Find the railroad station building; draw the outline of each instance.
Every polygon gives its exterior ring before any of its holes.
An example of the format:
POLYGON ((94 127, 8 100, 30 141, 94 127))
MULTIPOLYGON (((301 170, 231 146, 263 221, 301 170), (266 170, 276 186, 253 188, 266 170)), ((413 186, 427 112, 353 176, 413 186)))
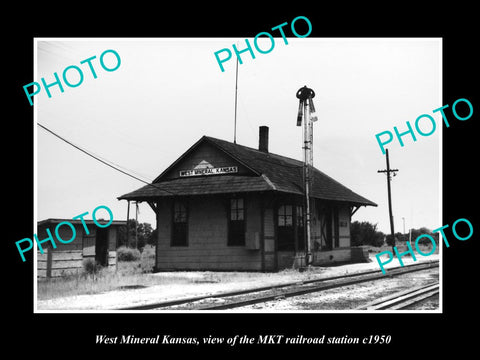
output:
MULTIPOLYGON (((118 197, 119 200, 147 202, 156 214, 157 235, 155 271, 192 270, 276 271, 286 268, 305 266, 306 236, 304 221, 305 211, 304 181, 303 176, 304 162, 268 152, 268 126, 260 128, 259 147, 255 149, 204 135, 150 184, 118 197)), ((311 245, 314 265, 365 260, 363 248, 351 247, 350 234, 351 215, 362 206, 377 206, 375 203, 357 194, 314 167, 310 192, 311 206, 311 245)))

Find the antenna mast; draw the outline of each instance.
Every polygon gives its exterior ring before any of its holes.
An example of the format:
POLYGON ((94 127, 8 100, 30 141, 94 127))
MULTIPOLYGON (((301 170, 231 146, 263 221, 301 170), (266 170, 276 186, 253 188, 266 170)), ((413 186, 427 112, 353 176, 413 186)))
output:
POLYGON ((235 91, 235 105, 234 124, 234 142, 236 145, 236 132, 237 114, 237 98, 238 80, 238 58, 237 56, 236 67, 236 72, 235 91))

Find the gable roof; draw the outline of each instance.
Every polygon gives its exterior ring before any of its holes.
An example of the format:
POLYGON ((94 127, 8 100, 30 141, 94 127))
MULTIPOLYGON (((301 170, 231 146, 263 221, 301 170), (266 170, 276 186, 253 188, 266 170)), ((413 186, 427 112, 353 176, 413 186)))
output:
MULTIPOLYGON (((150 184, 130 193, 121 196, 117 199, 145 201, 160 197, 176 195, 193 195, 248 192, 261 191, 275 191, 303 195, 303 162, 290 158, 272 153, 268 153, 252 148, 208 136, 204 136, 190 148, 150 184), (248 176, 230 175, 190 177, 165 180, 164 175, 183 159, 193 153, 198 146, 206 142, 229 156, 252 171, 252 175, 248 176)), ((313 176, 311 192, 311 196, 318 199, 347 202, 355 205, 378 206, 375 203, 357 194, 316 168, 313 168, 313 176)))
MULTIPOLYGON (((157 183, 162 181, 168 173, 186 158, 192 154, 196 149, 200 147, 200 145, 206 142, 211 143, 213 142, 205 140, 214 140, 223 141, 221 140, 206 136, 204 136, 201 138, 186 151, 176 160, 169 166, 158 176, 154 179, 152 183, 157 183)), ((252 171, 257 175, 261 175, 262 174, 257 172, 248 166, 248 164, 243 163, 237 159, 237 161, 247 168, 252 171)), ((232 157, 231 154, 225 151, 221 148, 216 147, 225 153, 230 157, 232 157)), ((229 143, 226 140, 225 143, 229 143)), ((232 144, 235 145, 237 144, 232 144)))

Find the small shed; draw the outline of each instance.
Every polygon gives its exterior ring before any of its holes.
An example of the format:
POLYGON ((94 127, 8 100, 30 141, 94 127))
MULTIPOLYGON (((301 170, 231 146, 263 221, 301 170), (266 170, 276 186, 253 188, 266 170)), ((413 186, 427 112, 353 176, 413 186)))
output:
MULTIPOLYGON (((49 229, 55 241, 56 247, 54 249, 50 241, 42 243, 43 255, 38 249, 37 254, 37 277, 56 277, 68 275, 73 275, 82 272, 84 259, 91 258, 103 267, 107 267, 116 271, 117 259, 116 249, 117 245, 120 226, 126 226, 126 221, 113 221, 108 227, 102 228, 96 226, 93 220, 88 220, 84 219, 85 227, 81 220, 51 218, 37 222, 37 236, 40 241, 49 237, 46 230, 49 229), (71 242, 65 243, 56 240, 55 235, 55 229, 61 222, 69 222, 74 226, 76 234, 75 238, 71 242), (86 226, 88 230, 88 235, 85 229, 86 226)), ((62 239, 70 239, 72 236, 72 231, 69 227, 63 226, 58 229, 59 234, 62 239)), ((103 225, 107 221, 96 220, 103 225)))

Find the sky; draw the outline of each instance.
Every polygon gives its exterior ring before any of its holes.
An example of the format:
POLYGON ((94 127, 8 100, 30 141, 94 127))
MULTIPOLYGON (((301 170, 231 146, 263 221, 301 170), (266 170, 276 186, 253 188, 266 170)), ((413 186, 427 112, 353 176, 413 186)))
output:
MULTIPOLYGON (((237 144, 258 148, 258 126, 269 126, 269 152, 302 160, 302 128, 296 126, 298 100, 294 94, 305 84, 316 92, 314 102, 319 120, 314 123, 313 165, 357 193, 376 203, 379 207, 361 207, 351 221, 369 221, 388 234, 389 228, 386 176, 376 172, 386 167, 385 159, 374 135, 397 126, 400 131, 407 130, 406 121, 414 125, 418 116, 429 113, 437 122, 436 132, 429 136, 418 136, 416 143, 408 135, 403 137, 404 148, 396 140, 389 144, 390 166, 400 170, 391 182, 395 230, 424 227, 435 229, 441 226, 441 115, 432 111, 442 106, 442 41, 437 38, 288 38, 288 45, 280 38, 275 38, 275 46, 269 54, 261 54, 254 49, 255 59, 245 52, 238 70, 237 144)), ((62 94, 57 85, 50 88, 52 97, 48 98, 44 89, 34 97, 35 120, 73 143, 145 181, 150 182, 204 135, 233 141, 235 93, 235 57, 224 63, 225 71, 221 71, 213 53, 236 44, 239 49, 245 46, 245 38, 74 38, 36 38, 34 81, 52 83, 55 71, 60 77, 67 66, 74 65, 83 70, 84 79, 78 87, 65 86, 62 94), (100 54, 109 49, 116 50, 122 62, 116 71, 106 72, 99 63, 100 54), (95 80, 87 64, 80 61, 96 56, 91 62, 97 76, 95 80)), ((128 202, 116 200, 119 196, 143 186, 141 182, 98 162, 34 124, 35 129, 36 221, 51 218, 72 218, 87 211, 90 215, 98 205, 106 205, 112 210, 115 220, 126 220, 128 202)), ((146 203, 140 203, 138 221, 155 225, 155 214, 146 203)), ((104 58, 107 67, 116 66, 115 56, 108 52, 104 58)), ((79 82, 75 70, 70 70, 67 77, 72 83, 79 82)), ((259 41, 260 49, 269 48, 269 39, 259 41)), ((426 121, 419 126, 427 133, 431 126, 426 121)), ((135 208, 131 205, 131 218, 135 208)))

